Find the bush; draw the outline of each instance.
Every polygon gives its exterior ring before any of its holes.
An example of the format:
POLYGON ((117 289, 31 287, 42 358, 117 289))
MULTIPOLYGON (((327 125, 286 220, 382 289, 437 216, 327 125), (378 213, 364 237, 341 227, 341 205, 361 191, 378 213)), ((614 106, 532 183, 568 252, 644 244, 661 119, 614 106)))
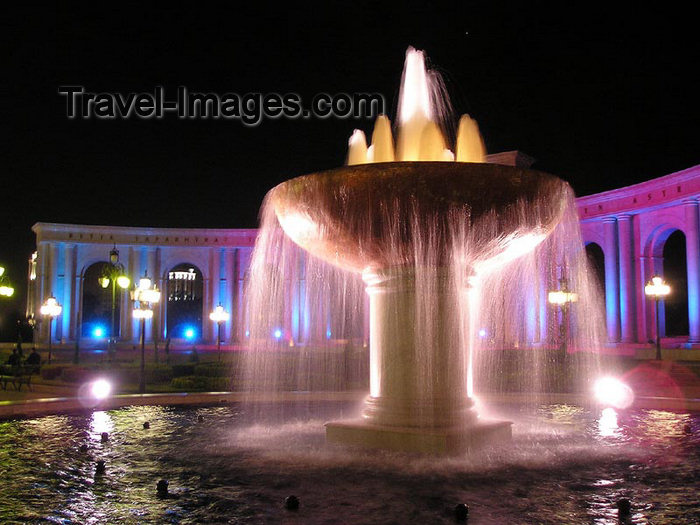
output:
POLYGON ((229 389, 230 383, 229 378, 217 377, 213 377, 195 376, 190 376, 176 377, 171 382, 171 386, 175 389, 183 391, 225 391, 229 389))
POLYGON ((226 364, 218 363, 209 363, 207 364, 201 364, 194 367, 194 375, 200 376, 211 377, 230 377, 231 373, 230 366, 226 364))
POLYGON ((194 375, 195 364, 172 364, 172 374, 174 378, 194 375))
POLYGON ((172 367, 166 366, 161 365, 161 366, 146 367, 146 377, 148 382, 153 383, 165 383, 169 382, 173 379, 174 375, 174 371, 172 367))

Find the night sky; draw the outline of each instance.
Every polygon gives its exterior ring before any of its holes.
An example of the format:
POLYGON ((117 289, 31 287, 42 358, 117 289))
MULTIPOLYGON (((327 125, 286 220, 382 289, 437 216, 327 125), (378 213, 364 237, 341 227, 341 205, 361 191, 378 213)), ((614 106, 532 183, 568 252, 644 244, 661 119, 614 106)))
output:
POLYGON ((349 119, 267 119, 254 128, 235 120, 180 120, 171 114, 162 119, 68 120, 59 85, 83 85, 88 92, 149 92, 161 85, 172 98, 178 86, 213 93, 297 93, 308 101, 317 93, 382 92, 393 121, 405 51, 409 45, 425 50, 434 66, 442 73, 456 113, 469 113, 478 120, 489 153, 518 149, 537 159, 535 168, 562 176, 581 195, 612 189, 682 170, 698 163, 698 82, 691 78, 698 68, 697 18, 669 1, 654 11, 635 2, 497 2, 456 2, 449 8, 430 3, 347 2, 330 11, 328 1, 313 7, 242 6, 236 1, 228 12, 196 3, 183 10, 114 9, 97 12, 86 4, 72 10, 6 10, 3 17, 4 50, 9 59, 2 76, 3 159, 0 258, 17 290, 15 301, 3 303, 2 310, 23 309, 27 259, 35 247, 31 226, 38 221, 109 225, 231 228, 256 226, 259 207, 267 189, 290 177, 342 165, 347 141, 355 127, 371 133, 372 121, 349 119))

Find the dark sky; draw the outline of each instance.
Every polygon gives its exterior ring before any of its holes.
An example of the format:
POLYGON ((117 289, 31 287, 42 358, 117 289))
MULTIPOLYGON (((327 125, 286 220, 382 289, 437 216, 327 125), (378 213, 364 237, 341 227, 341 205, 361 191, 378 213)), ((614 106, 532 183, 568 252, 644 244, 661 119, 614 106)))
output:
POLYGON ((249 128, 236 120, 179 120, 172 115, 160 120, 67 120, 65 98, 58 95, 59 85, 83 85, 88 92, 150 92, 159 85, 172 95, 179 85, 195 91, 222 93, 298 93, 308 100, 316 93, 382 92, 393 120, 405 49, 410 45, 425 50, 443 76, 457 114, 468 112, 479 121, 489 153, 519 149, 538 159, 534 167, 561 176, 581 195, 626 186, 698 164, 698 82, 690 79, 698 66, 696 16, 670 1, 653 10, 636 2, 529 2, 484 0, 455 2, 450 8, 433 3, 325 2, 309 7, 230 3, 229 11, 192 2, 186 8, 93 10, 86 2, 73 9, 7 10, 3 17, 4 53, 10 59, 2 76, 3 159, 0 258, 18 289, 16 304, 22 309, 26 263, 35 243, 30 228, 36 221, 145 226, 198 227, 255 227, 262 197, 273 185, 294 176, 343 164, 348 136, 356 126, 370 133, 371 121, 347 119, 276 119, 249 128))

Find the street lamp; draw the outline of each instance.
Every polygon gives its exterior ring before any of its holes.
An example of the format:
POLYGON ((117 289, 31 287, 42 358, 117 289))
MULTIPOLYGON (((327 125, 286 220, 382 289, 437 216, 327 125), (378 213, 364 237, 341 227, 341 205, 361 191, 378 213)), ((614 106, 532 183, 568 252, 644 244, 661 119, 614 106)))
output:
POLYGON ((656 341, 656 360, 661 360, 660 331, 659 300, 670 294, 671 290, 670 286, 664 282, 660 276, 653 276, 644 289, 645 294, 649 297, 653 297, 655 302, 656 341))
POLYGON ((139 393, 145 393, 145 321, 153 317, 153 311, 152 306, 160 301, 160 292, 152 283, 151 279, 144 272, 144 277, 139 280, 138 287, 131 292, 131 297, 134 302, 133 317, 140 320, 141 328, 141 357, 140 370, 139 393))
POLYGON ((14 294, 14 289, 4 274, 6 269, 0 265, 0 296, 6 297, 10 297, 14 294))
POLYGON ((102 273, 98 280, 103 289, 112 286, 111 305, 111 318, 110 331, 108 343, 108 352, 111 359, 113 355, 118 331, 115 327, 116 311, 116 292, 117 286, 123 290, 128 289, 130 285, 130 279, 126 276, 124 266, 119 261, 119 253, 115 246, 110 252, 110 262, 103 267, 102 273))
POLYGON ((210 320, 211 320, 217 323, 217 344, 218 360, 221 361, 221 326, 223 322, 227 322, 230 318, 230 314, 224 310, 223 306, 220 304, 209 314, 210 320))
POLYGON ((50 296, 40 308, 40 314, 49 318, 48 348, 48 363, 51 364, 52 344, 52 325, 53 319, 61 314, 62 310, 62 306, 57 301, 55 297, 50 296))
POLYGON ((562 277, 559 281, 560 285, 560 289, 555 291, 550 291, 548 294, 548 302, 553 305, 558 306, 561 310, 560 334, 562 350, 566 353, 569 328, 569 305, 578 300, 578 294, 568 290, 568 281, 566 277, 562 277))

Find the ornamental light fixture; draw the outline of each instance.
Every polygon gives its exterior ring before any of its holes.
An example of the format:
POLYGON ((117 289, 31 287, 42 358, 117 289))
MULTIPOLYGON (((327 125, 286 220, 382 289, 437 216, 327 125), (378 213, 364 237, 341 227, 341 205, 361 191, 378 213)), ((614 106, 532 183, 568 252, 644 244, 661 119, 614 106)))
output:
POLYGON ((58 302, 55 297, 52 296, 48 298, 40 308, 40 314, 46 317, 48 317, 49 321, 48 346, 48 363, 51 364, 52 346, 52 326, 54 318, 59 316, 62 311, 62 306, 58 302))
POLYGON ((570 320, 569 311, 570 304, 578 301, 578 294, 568 289, 569 284, 563 268, 562 271, 562 276, 559 280, 560 286, 558 290, 548 292, 548 302, 553 305, 558 306, 561 310, 561 318, 559 326, 560 338, 560 346, 565 354, 567 350, 567 346, 570 320))
POLYGON ((4 275, 5 271, 4 267, 0 266, 0 296, 11 297, 14 293, 14 289, 11 285, 7 280, 7 279, 4 275))
POLYGON ((653 298, 655 303, 656 342, 656 360, 662 360, 660 340, 660 324, 659 301, 671 293, 671 289, 669 285, 663 281, 662 277, 655 275, 651 279, 645 286, 644 291, 646 296, 653 298))
POLYGON ((222 323, 226 322, 230 319, 230 315, 224 308, 220 303, 210 314, 209 316, 212 321, 217 323, 217 349, 219 362, 221 359, 221 329, 222 323))
POLYGON ((134 302, 133 318, 140 320, 141 330, 141 357, 140 370, 139 393, 145 393, 145 326, 146 320, 153 318, 153 311, 152 306, 160 301, 160 292, 145 272, 138 285, 131 293, 131 298, 134 302))

